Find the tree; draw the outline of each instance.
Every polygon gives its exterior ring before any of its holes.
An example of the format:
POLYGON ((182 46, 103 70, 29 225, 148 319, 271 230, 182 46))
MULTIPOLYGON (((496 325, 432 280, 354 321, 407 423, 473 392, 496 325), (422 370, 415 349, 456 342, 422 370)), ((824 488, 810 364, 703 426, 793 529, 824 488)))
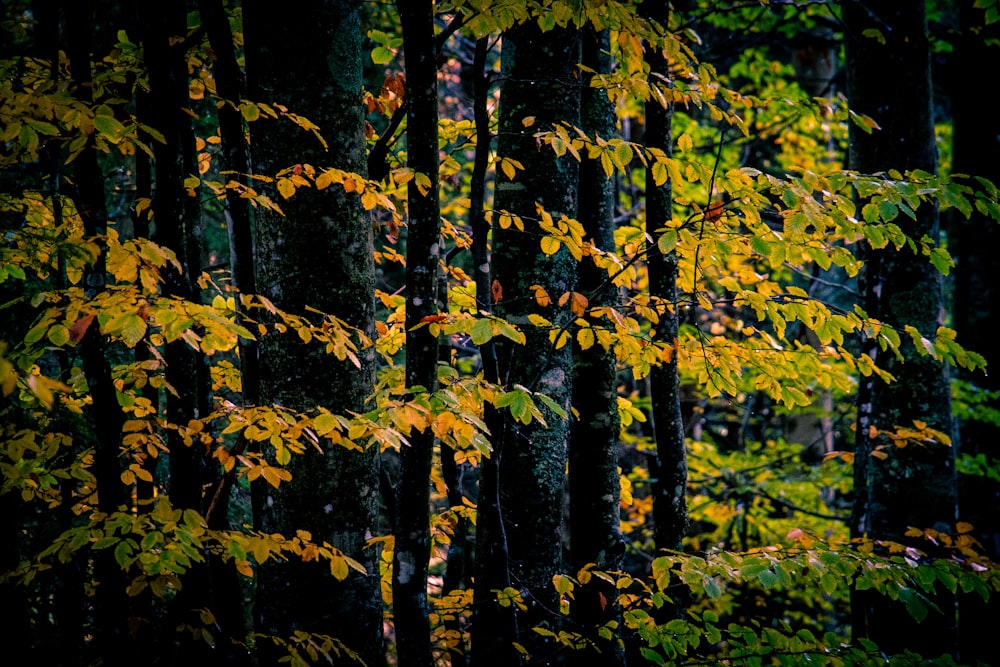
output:
MULTIPOLYGON (((568 481, 570 572, 589 567, 599 570, 619 570, 625 550, 620 527, 619 437, 621 426, 617 403, 618 371, 615 355, 591 338, 581 339, 577 333, 572 359, 573 379, 572 405, 575 415, 571 429, 568 454, 568 481)), ((578 215, 584 236, 599 251, 614 252, 614 183, 598 159, 583 159, 580 166, 578 215)), ((600 655, 606 665, 621 664, 624 658, 616 641, 617 631, 607 641, 601 638, 598 630, 621 622, 613 587, 605 580, 592 578, 589 585, 578 592, 572 611, 573 619, 599 650, 599 655, 585 650, 573 656, 582 663, 592 661, 600 655)), ((581 127, 588 136, 611 138, 616 133, 614 108, 605 90, 591 85, 581 92, 581 127)), ((616 307, 618 294, 603 271, 591 260, 579 263, 576 291, 586 297, 589 308, 616 307)), ((603 76, 611 73, 610 36, 607 30, 598 32, 587 26, 581 32, 581 64, 603 76)), ((589 317, 588 326, 602 326, 598 318, 589 317)))
MULTIPOLYGON (((914 347, 914 341, 904 342, 897 356, 879 355, 876 340, 868 339, 864 349, 895 379, 890 383, 871 375, 860 386, 858 402, 853 530, 857 536, 905 542, 910 529, 948 531, 957 519, 954 453, 950 438, 952 429, 949 380, 946 365, 914 347), (915 424, 925 424, 943 435, 937 440, 911 447, 892 435, 915 424)), ((891 2, 844 4, 847 44, 848 97, 854 110, 871 115, 881 128, 869 133, 853 130, 848 158, 853 169, 867 173, 920 170, 928 174, 936 172, 929 52, 924 8, 891 2), (890 82, 868 66, 874 61, 889 63, 895 73, 890 82)), ((917 341, 937 336, 944 308, 941 273, 935 266, 909 248, 893 251, 869 247, 863 274, 865 312, 891 327, 916 331, 917 341)), ((954 599, 946 595, 940 597, 941 615, 934 632, 916 632, 908 615, 890 611, 881 600, 859 592, 853 602, 856 634, 870 637, 891 652, 913 647, 927 656, 955 652, 954 599)), ((903 228, 909 238, 939 242, 938 208, 925 204, 911 214, 912 220, 903 228)))
MULTIPOLYGON (((663 361, 650 370, 650 378, 654 437, 656 441, 656 459, 655 474, 657 481, 654 499, 655 543, 661 549, 681 550, 687 526, 686 489, 687 473, 684 431, 680 402, 680 382, 675 345, 678 333, 677 254, 671 250, 662 250, 659 246, 650 249, 647 259, 651 297, 654 301, 658 319, 655 335, 668 346, 663 361)), ((645 144, 647 149, 662 151, 665 156, 672 155, 671 117, 672 107, 669 89, 654 94, 670 76, 670 64, 663 54, 663 47, 651 43, 647 56, 650 73, 650 96, 646 106, 645 144)), ((646 218, 646 233, 651 238, 660 238, 673 222, 673 196, 670 180, 655 188, 657 181, 651 167, 647 175, 646 218)), ((665 4, 649 10, 649 17, 665 29, 670 24, 670 10, 665 4)))
MULTIPOLYGON (((437 388, 438 340, 424 324, 439 315, 438 288, 440 233, 440 209, 436 185, 438 181, 438 95, 433 2, 397 2, 402 30, 407 84, 407 167, 413 171, 414 180, 409 181, 407 199, 407 224, 406 389, 415 392, 432 392, 437 388)), ((395 545, 393 563, 393 599, 399 661, 403 665, 432 665, 431 640, 427 596, 427 572, 430 555, 430 480, 435 440, 434 431, 429 426, 410 436, 409 446, 400 451, 400 476, 396 501, 395 545)))
MULTIPOLYGON (((255 609, 259 631, 286 639, 297 629, 334 637, 372 666, 382 661, 381 606, 376 552, 365 544, 377 529, 378 485, 378 450, 334 445, 320 452, 276 453, 277 463, 290 463, 291 483, 269 490, 255 502, 255 517, 264 533, 296 534, 338 550, 364 566, 364 572, 332 573, 325 563, 262 564, 255 609)), ((364 176, 365 163, 361 68, 360 2, 323 2, 289 12, 279 7, 249 6, 244 17, 250 94, 270 105, 301 111, 300 125, 285 119, 253 127, 252 155, 254 173, 295 176, 324 167, 364 176), (302 131, 305 118, 323 137, 302 131), (288 149, 294 147, 295 164, 286 164, 288 149)), ((352 331, 358 346, 374 337, 374 273, 372 230, 358 194, 336 186, 320 191, 301 191, 284 203, 282 216, 259 208, 256 217, 257 285, 263 296, 290 312, 312 317, 316 327, 345 326, 352 331)), ((271 335, 260 340, 261 400, 302 412, 320 405, 334 414, 365 411, 374 386, 374 352, 370 349, 358 352, 352 363, 332 356, 306 336, 294 343, 287 336, 271 335)))
MULTIPOLYGON (((558 606, 550 581, 561 568, 561 528, 572 369, 571 347, 566 344, 574 305, 556 304, 542 294, 556 296, 573 291, 576 280, 575 261, 565 247, 551 255, 539 253, 534 235, 526 232, 576 217, 578 164, 572 156, 536 148, 532 126, 551 129, 579 123, 579 91, 572 73, 580 55, 577 32, 560 27, 544 34, 535 22, 515 26, 503 35, 501 99, 498 126, 498 152, 503 174, 496 185, 491 287, 497 315, 526 329, 524 345, 497 344, 499 380, 512 397, 535 391, 547 397, 544 419, 526 422, 506 415, 500 432, 492 435, 493 455, 499 469, 497 515, 482 516, 499 543, 479 546, 486 555, 502 550, 504 554, 481 563, 476 579, 486 587, 480 596, 492 596, 491 590, 501 589, 500 597, 517 595, 527 609, 523 623, 513 634, 482 643, 474 636, 474 665, 510 664, 509 649, 494 650, 494 641, 522 643, 532 655, 545 655, 544 642, 528 629, 540 625, 552 628, 558 623, 549 611, 558 606), (543 316, 552 323, 553 336, 529 325, 531 316, 543 316), (495 571, 509 563, 509 573, 495 571), (509 587, 499 586, 509 578, 509 587)), ((489 624, 490 613, 482 611, 477 623, 489 624)), ((481 488, 488 498, 495 489, 481 488)), ((483 608, 498 602, 482 600, 483 608)))
MULTIPOLYGON (((989 26, 982 11, 969 2, 958 2, 958 16, 961 39, 956 40, 954 58, 945 75, 954 121, 952 172, 974 174, 1000 183, 997 138, 1000 134, 997 118, 982 115, 969 87, 981 67, 992 68, 997 64, 998 53, 982 36, 984 31, 996 35, 996 22, 989 26)), ((996 329, 1000 308, 1000 290, 988 279, 992 272, 986 268, 997 254, 1000 243, 1000 231, 988 215, 975 211, 967 220, 954 213, 942 221, 955 262, 952 312, 955 330, 969 348, 981 352, 986 359, 988 368, 996 368, 997 357, 989 334, 996 329)), ((956 454, 961 460, 996 461, 1000 455, 994 444, 1000 437, 1000 425, 983 410, 1000 391, 996 372, 985 375, 958 371, 956 380, 968 383, 968 394, 959 396, 954 406, 956 418, 964 412, 968 418, 957 420, 956 454)), ((998 549, 1000 529, 996 490, 997 480, 982 475, 964 474, 960 466, 958 490, 962 518, 975 526, 975 535, 993 560, 1000 558, 998 549)), ((965 660, 988 660, 991 651, 989 630, 982 623, 998 614, 996 598, 987 603, 975 596, 960 596, 960 653, 965 660)))

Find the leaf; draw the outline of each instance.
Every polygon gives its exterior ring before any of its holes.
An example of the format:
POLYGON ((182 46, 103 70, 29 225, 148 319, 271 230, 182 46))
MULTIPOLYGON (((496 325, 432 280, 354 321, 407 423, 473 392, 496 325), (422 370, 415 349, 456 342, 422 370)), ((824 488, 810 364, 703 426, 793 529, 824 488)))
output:
POLYGON ((112 116, 100 115, 95 115, 93 122, 95 128, 110 141, 115 144, 119 143, 126 133, 126 129, 124 125, 112 116))
POLYGON ((52 344, 60 347, 66 345, 70 339, 70 331, 64 326, 60 324, 55 324, 48 332, 47 337, 52 344))
POLYGON ((285 199, 292 197, 295 194, 296 188, 291 179, 285 178, 279 178, 277 184, 277 188, 281 196, 285 199))
POLYGON ((414 176, 414 181, 419 191, 422 196, 427 196, 433 187, 430 179, 426 174, 417 172, 414 176))
POLYGON ((559 240, 551 236, 542 236, 540 243, 542 252, 547 255, 554 255, 560 248, 561 244, 559 240))
POLYGON ((551 304, 551 299, 546 290, 541 285, 534 284, 529 287, 533 292, 535 299, 539 306, 546 307, 551 304))
POLYGON ((371 57, 374 64, 381 65, 389 64, 396 54, 390 49, 383 46, 378 46, 372 50, 371 57))

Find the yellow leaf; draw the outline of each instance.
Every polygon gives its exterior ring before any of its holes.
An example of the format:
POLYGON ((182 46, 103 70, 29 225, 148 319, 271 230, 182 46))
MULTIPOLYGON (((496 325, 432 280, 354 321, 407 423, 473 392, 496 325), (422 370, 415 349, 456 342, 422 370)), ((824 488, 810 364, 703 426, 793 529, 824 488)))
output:
POLYGON ((541 238, 541 249, 545 255, 554 255, 559 249, 561 244, 559 240, 550 236, 546 236, 541 238))
POLYGON ((502 170, 509 180, 513 180, 516 173, 515 168, 509 159, 506 158, 502 159, 500 164, 502 170))
POLYGON ((536 120, 534 116, 527 116, 522 119, 522 125, 527 128, 533 126, 536 120))
MULTIPOLYGON (((414 179, 421 196, 427 196, 432 187, 432 183, 427 175, 422 173, 416 173, 414 179)), ((365 209, 370 209, 367 205, 365 209)))
POLYGON ((289 178, 280 178, 277 183, 277 189, 283 198, 287 199, 294 195, 296 189, 294 183, 289 178))
POLYGON ((330 569, 331 573, 338 581, 342 581, 347 577, 349 570, 346 560, 341 556, 334 556, 330 562, 330 569))

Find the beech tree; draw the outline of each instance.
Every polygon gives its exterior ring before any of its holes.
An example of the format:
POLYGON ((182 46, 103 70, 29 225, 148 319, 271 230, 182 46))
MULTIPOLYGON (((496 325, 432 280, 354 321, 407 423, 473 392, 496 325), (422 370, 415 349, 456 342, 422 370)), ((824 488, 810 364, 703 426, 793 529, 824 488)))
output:
MULTIPOLYGON (((323 407, 326 414, 365 413, 374 387, 374 352, 361 347, 374 336, 374 269, 372 230, 357 192, 333 186, 321 191, 302 191, 282 205, 282 212, 259 208, 255 219, 257 286, 262 296, 311 320, 321 331, 337 324, 348 329, 357 352, 348 359, 331 354, 304 329, 296 341, 277 333, 260 337, 260 400, 297 412, 323 407)), ((275 450, 274 461, 289 466, 288 482, 259 494, 254 503, 255 520, 265 533, 298 534, 302 539, 339 550, 355 561, 360 572, 338 574, 326 564, 307 558, 289 568, 276 563, 261 565, 255 607, 259 631, 284 639, 298 629, 335 638, 371 666, 383 659, 377 551, 365 544, 377 531, 378 489, 378 450, 372 447, 301 445, 275 450)), ((248 6, 244 17, 250 94, 283 109, 297 109, 296 115, 255 125, 250 136, 253 173, 283 175, 292 180, 321 168, 365 175, 360 2, 316 2, 290 13, 277 6, 248 6), (300 40, 325 50, 321 53, 300 48, 300 40), (293 146, 296 163, 288 164, 286 151, 293 146), (316 133, 301 131, 304 123, 316 133)), ((265 416, 258 429, 273 430, 273 418, 265 416)), ((276 181, 279 196, 283 180, 276 181)))
MULTIPOLYGON (((945 364, 913 346, 936 337, 944 309, 941 271, 909 247, 891 251, 870 246, 866 251, 863 283, 865 312, 897 330, 905 328, 914 338, 904 341, 896 355, 880 359, 877 341, 868 339, 864 351, 895 379, 891 383, 873 375, 860 384, 855 464, 855 495, 852 530, 860 536, 904 542, 912 529, 945 530, 958 519, 948 370, 945 364), (914 424, 930 426, 942 435, 912 448, 895 433, 914 424)), ((854 110, 871 115, 880 130, 869 132, 852 129, 848 159, 853 168, 866 173, 919 171, 936 173, 929 51, 925 13, 908 3, 881 3, 845 3, 848 96, 854 110), (874 61, 888 62, 895 73, 890 85, 882 76, 873 76, 868 64, 874 61), (872 31, 885 35, 884 44, 872 31)), ((854 612, 855 631, 896 652, 910 647, 928 656, 955 652, 954 599, 945 594, 939 600, 941 620, 933 632, 915 634, 915 625, 907 614, 890 611, 881 599, 858 592, 854 612)), ((908 237, 938 243, 940 237, 937 207, 921 205, 902 226, 908 237)))

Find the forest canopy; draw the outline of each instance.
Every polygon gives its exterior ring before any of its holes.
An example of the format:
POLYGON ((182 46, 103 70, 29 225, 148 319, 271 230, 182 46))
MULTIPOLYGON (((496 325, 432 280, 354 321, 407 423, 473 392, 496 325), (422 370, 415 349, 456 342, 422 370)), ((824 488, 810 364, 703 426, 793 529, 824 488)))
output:
POLYGON ((994 265, 1000 249, 1000 117, 984 106, 985 73, 1000 68, 1000 5, 994 0, 850 0, 722 2, 714 0, 306 0, 296 3, 6 0, 0 10, 0 633, 10 664, 89 665, 157 664, 438 666, 991 664, 1000 597, 1000 389, 993 333, 1000 325, 994 265))

